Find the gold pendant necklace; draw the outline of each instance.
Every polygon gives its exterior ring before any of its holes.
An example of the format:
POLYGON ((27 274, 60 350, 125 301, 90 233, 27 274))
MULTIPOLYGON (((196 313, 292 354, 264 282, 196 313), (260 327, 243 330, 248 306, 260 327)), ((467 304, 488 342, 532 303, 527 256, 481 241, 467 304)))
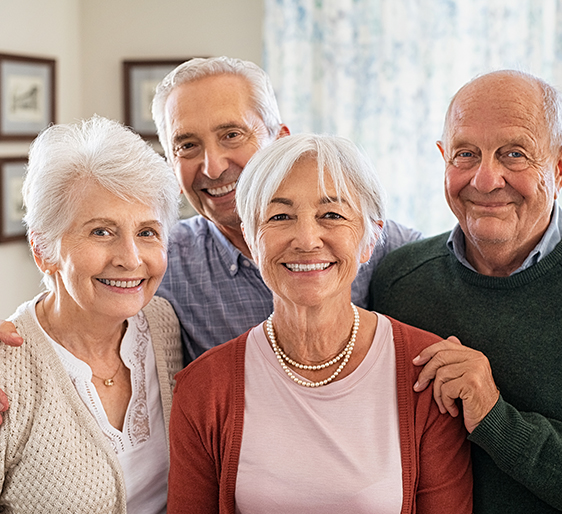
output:
POLYGON ((99 379, 100 380, 102 380, 105 386, 110 387, 114 385, 114 379, 120 370, 122 365, 122 361, 120 358, 119 363, 119 365, 116 372, 115 373, 112 377, 105 379, 96 375, 92 372, 92 376, 99 379))

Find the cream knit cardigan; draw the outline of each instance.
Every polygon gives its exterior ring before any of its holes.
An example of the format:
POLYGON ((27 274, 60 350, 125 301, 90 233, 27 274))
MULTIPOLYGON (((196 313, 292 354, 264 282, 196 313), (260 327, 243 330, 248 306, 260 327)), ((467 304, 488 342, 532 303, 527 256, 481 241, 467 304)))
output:
MULTIPOLYGON (((28 311, 34 301, 21 305, 12 319, 24 341, 22 347, 16 348, 0 344, 0 387, 9 395, 10 407, 0 428, 0 512, 29 513, 94 513, 98 514, 126 513, 126 493, 121 469, 115 452, 81 399, 51 344, 44 336, 28 311)), ((162 403, 167 433, 172 398, 173 376, 183 367, 179 326, 174 311, 166 300, 155 296, 143 311, 149 323, 160 385, 162 403)))

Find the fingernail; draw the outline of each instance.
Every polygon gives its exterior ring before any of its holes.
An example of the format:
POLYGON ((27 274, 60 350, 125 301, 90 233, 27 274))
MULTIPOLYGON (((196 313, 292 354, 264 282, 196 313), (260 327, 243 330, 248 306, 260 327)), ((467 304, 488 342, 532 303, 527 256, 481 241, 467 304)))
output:
POLYGON ((417 380, 413 387, 415 391, 416 390, 418 389, 420 385, 418 381, 417 380))
POLYGON ((415 364, 417 364, 421 359, 420 355, 419 355, 415 357, 412 362, 415 364))
POLYGON ((4 410, 4 406, 1 402, 0 404, 0 411, 3 411, 4 410))

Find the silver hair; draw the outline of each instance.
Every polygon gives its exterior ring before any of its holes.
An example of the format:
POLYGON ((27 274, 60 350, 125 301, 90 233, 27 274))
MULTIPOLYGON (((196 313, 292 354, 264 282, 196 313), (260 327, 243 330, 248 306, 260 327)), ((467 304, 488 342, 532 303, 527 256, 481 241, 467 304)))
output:
POLYGON ((243 223, 246 240, 250 249, 254 249, 259 224, 264 221, 266 212, 271 200, 282 183, 299 160, 311 158, 316 161, 319 174, 319 183, 321 190, 325 191, 325 177, 327 173, 331 177, 338 196, 346 199, 361 216, 364 223, 364 234, 361 242, 362 248, 381 240, 382 230, 376 222, 385 220, 385 194, 371 163, 352 142, 342 137, 328 135, 308 134, 300 134, 280 138, 269 146, 257 152, 249 161, 239 179, 236 190, 236 202, 238 213, 243 223))
MULTIPOLYGON (((162 235, 166 242, 171 228, 178 216, 179 187, 172 169, 142 138, 116 121, 95 116, 90 119, 73 124, 54 125, 44 130, 31 144, 27 169, 23 187, 23 198, 26 211, 24 218, 29 238, 36 250, 47 262, 56 264, 60 258, 61 240, 73 220, 74 214, 80 207, 80 191, 89 184, 98 184, 110 193, 129 201, 138 201, 155 209, 158 219, 162 225, 162 235)), ((52 276, 44 275, 43 282, 50 291, 55 286, 52 276)))
POLYGON ((277 137, 281 127, 281 118, 274 91, 268 76, 262 69, 252 62, 223 56, 211 58, 195 58, 181 64, 172 71, 158 84, 152 104, 152 113, 157 129, 159 140, 168 158, 172 158, 172 150, 167 132, 165 113, 165 106, 169 96, 175 88, 183 84, 205 78, 210 76, 230 74, 242 77, 246 79, 251 89, 251 101, 256 112, 265 124, 271 138, 277 137))
POLYGON ((442 137, 442 141, 445 142, 448 136, 450 119, 454 105, 459 96, 464 90, 475 82, 482 78, 495 75, 501 76, 502 75, 522 79, 539 88, 542 94, 543 104, 543 109, 546 126, 550 139, 551 150, 555 153, 559 152, 562 145, 562 96, 558 90, 543 80, 529 73, 523 71, 505 69, 507 70, 500 70, 477 76, 461 87, 453 97, 446 113, 442 137))

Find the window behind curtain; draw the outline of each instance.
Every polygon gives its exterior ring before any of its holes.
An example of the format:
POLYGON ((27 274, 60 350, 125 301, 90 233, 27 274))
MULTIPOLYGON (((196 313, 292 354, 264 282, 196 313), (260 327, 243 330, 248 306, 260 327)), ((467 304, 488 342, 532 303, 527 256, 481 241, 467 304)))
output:
POLYGON ((562 3, 555 0, 265 0, 264 41, 264 67, 270 75, 278 98, 283 120, 293 133, 314 131, 338 134, 349 138, 362 147, 374 163, 388 194, 388 216, 431 235, 450 229, 455 221, 446 204, 443 192, 443 161, 435 143, 440 138, 444 116, 450 98, 468 80, 479 74, 502 68, 513 68, 534 73, 555 86, 562 88, 562 3))

